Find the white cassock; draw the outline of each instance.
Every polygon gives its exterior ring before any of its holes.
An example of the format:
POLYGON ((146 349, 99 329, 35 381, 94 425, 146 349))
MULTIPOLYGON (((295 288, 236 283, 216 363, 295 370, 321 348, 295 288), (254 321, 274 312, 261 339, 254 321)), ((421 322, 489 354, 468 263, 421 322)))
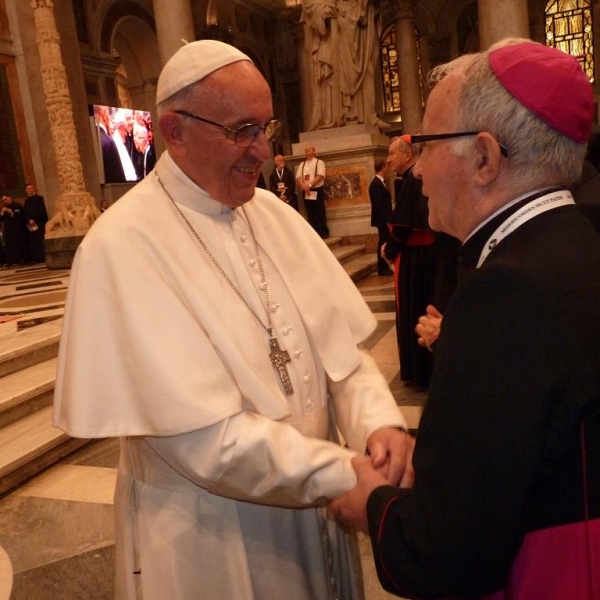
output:
POLYGON ((336 524, 325 518, 324 500, 341 494, 356 485, 350 458, 365 451, 366 439, 377 428, 406 425, 385 382, 370 356, 356 347, 372 333, 376 321, 350 279, 324 243, 298 213, 269 192, 259 189, 243 211, 222 206, 190 181, 165 152, 155 171, 222 267, 265 323, 259 267, 246 218, 250 219, 258 241, 273 310, 273 328, 281 347, 292 357, 287 366, 295 394, 286 397, 270 360, 268 335, 219 273, 152 175, 146 178, 98 219, 77 250, 67 299, 56 384, 54 423, 74 437, 121 437, 121 458, 115 494, 118 598, 153 600, 318 600, 362 598, 355 546, 336 524), (332 440, 338 427, 352 451, 332 440))

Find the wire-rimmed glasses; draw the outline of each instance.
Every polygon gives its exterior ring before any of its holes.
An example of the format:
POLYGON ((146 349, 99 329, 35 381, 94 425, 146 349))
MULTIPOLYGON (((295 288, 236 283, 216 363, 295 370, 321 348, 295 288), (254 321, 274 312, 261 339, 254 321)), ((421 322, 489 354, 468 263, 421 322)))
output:
POLYGON ((217 127, 223 130, 226 136, 233 140, 236 145, 241 148, 246 148, 253 144, 257 139, 260 133, 263 131, 268 141, 274 140, 281 132, 282 122, 277 119, 272 119, 264 125, 253 123, 244 124, 236 128, 231 128, 212 121, 184 110, 174 110, 173 112, 217 127))

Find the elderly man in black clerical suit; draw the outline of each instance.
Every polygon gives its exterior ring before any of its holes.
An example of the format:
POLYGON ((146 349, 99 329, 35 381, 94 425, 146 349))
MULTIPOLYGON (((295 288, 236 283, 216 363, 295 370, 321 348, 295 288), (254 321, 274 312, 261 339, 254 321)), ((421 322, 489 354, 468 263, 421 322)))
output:
POLYGON ((369 195, 371 206, 371 226, 376 227, 378 231, 378 244, 377 248, 378 264, 378 275, 393 276, 393 272, 390 268, 386 260, 381 256, 381 248, 387 242, 389 235, 388 224, 392 214, 392 209, 391 196, 386 184, 385 179, 387 169, 386 160, 376 160, 374 165, 376 173, 369 187, 369 195))
POLYGON ((429 204, 429 225, 461 240, 459 283, 444 312, 427 403, 421 418, 413 459, 415 474, 413 489, 390 486, 363 456, 354 459, 358 486, 329 507, 344 522, 369 531, 379 578, 384 588, 403 597, 502 600, 597 600, 600 596, 600 318, 600 238, 592 223, 579 211, 569 189, 580 177, 590 130, 596 112, 594 92, 576 57, 530 40, 507 39, 478 54, 467 55, 434 69, 421 133, 410 138, 420 153, 413 173, 421 179, 429 204))
POLYGON ((278 196, 283 201, 291 205, 294 209, 298 211, 299 207, 297 198, 295 177, 293 173, 285 164, 285 158, 280 153, 274 157, 275 167, 269 177, 269 190, 278 196))

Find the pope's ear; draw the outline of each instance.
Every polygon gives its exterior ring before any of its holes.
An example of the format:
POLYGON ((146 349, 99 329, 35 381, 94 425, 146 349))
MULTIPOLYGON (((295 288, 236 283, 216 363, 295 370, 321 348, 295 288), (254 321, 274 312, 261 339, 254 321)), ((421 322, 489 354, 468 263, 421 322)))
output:
POLYGON ((181 124, 181 117, 175 113, 171 112, 166 112, 159 117, 159 127, 166 144, 169 146, 183 143, 183 130, 181 124))

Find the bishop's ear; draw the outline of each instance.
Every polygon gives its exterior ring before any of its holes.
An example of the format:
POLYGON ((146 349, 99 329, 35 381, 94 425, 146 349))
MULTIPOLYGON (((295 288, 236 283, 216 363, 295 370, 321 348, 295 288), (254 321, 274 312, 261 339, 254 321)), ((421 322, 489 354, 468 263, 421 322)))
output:
POLYGON ((501 147, 493 135, 487 132, 480 132, 475 139, 476 163, 475 183, 482 187, 486 186, 495 181, 500 175, 502 161, 506 159, 502 154, 501 147))

